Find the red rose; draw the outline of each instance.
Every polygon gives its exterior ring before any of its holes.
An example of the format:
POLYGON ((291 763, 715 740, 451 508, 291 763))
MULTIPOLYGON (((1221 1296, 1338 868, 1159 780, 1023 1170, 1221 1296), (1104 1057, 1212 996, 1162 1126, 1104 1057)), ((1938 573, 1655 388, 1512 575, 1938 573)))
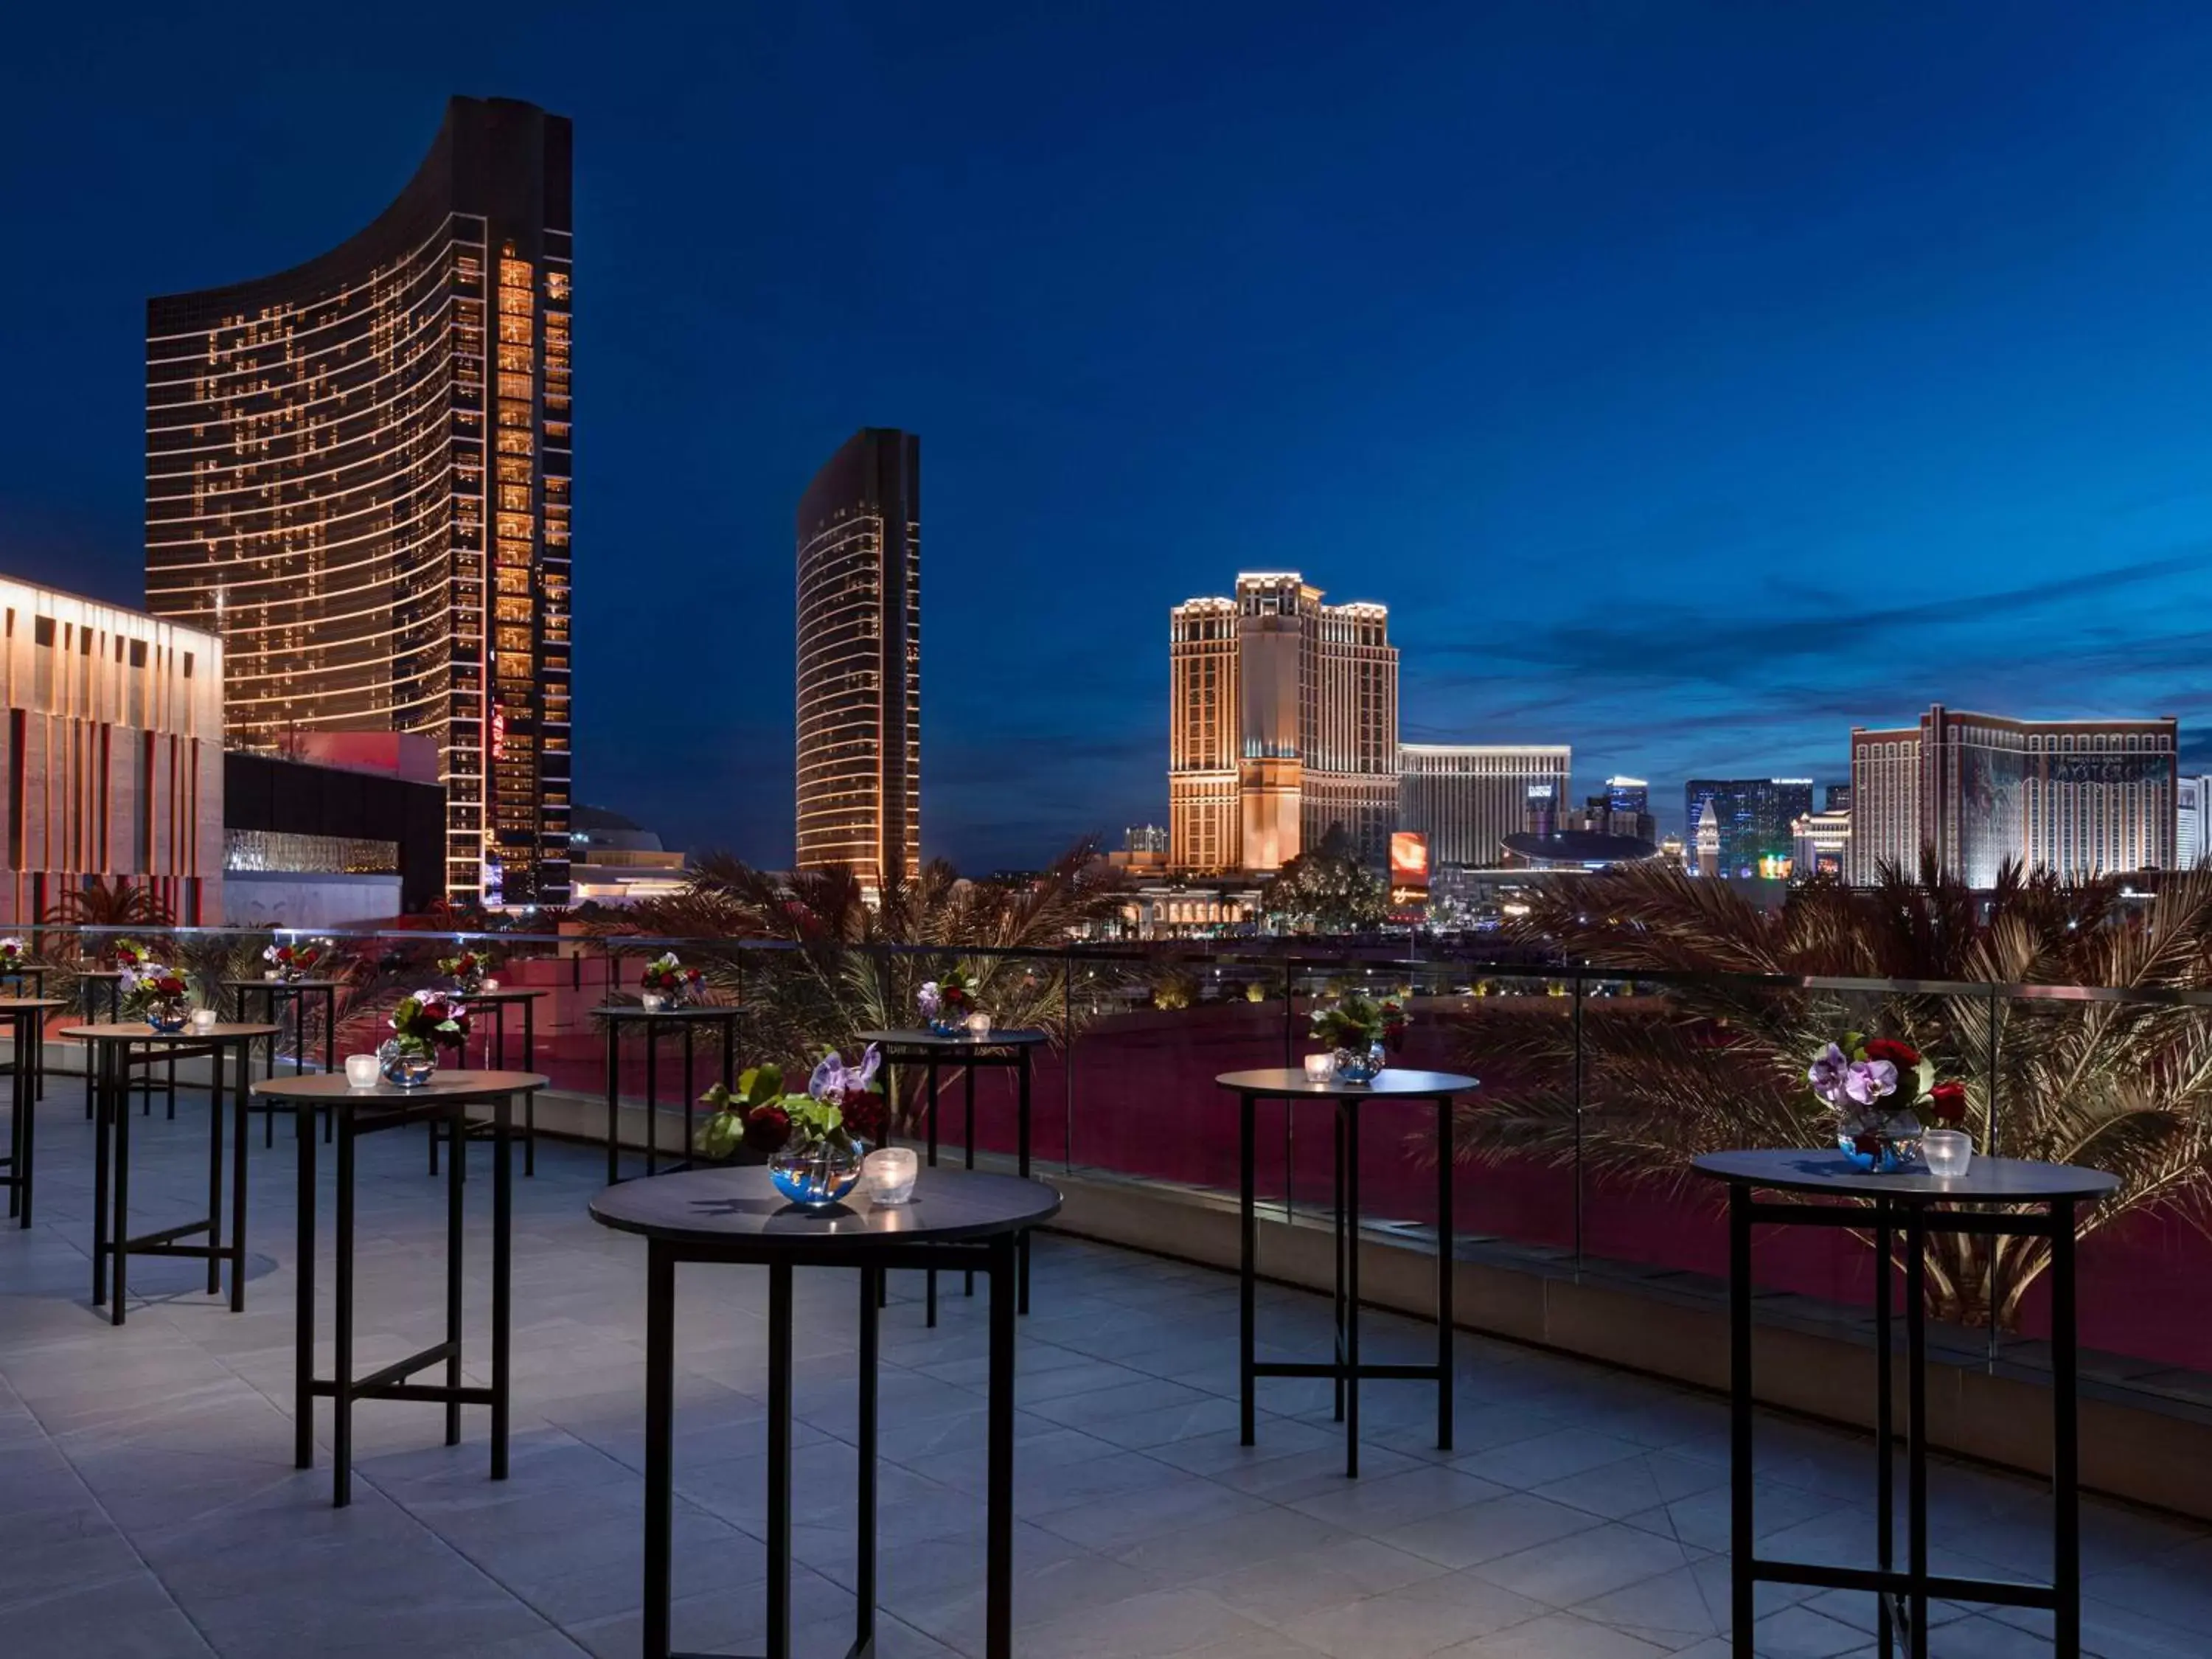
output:
POLYGON ((883 1138, 887 1115, 883 1099, 868 1091, 858 1091, 848 1095, 841 1105, 843 1123, 850 1134, 873 1146, 879 1144, 883 1138))
POLYGON ((1857 1133, 1853 1139, 1854 1149, 1862 1155, 1871 1157, 1879 1156, 1882 1149, 1882 1140, 1879 1132, 1869 1130, 1857 1133))
POLYGON ((1967 1087, 1962 1081, 1952 1080, 1936 1085, 1930 1092, 1929 1103, 1935 1115, 1946 1124, 1956 1124, 1964 1121, 1967 1109, 1967 1087))
POLYGON ((764 1156, 781 1151, 789 1137, 789 1116, 781 1107, 771 1104, 757 1107, 746 1118, 743 1135, 744 1143, 757 1153, 764 1156))
POLYGON ((1889 1061, 1900 1073, 1917 1069, 1923 1059, 1919 1051, 1905 1042, 1887 1039, 1876 1039, 1865 1043, 1865 1057, 1869 1061, 1889 1061))

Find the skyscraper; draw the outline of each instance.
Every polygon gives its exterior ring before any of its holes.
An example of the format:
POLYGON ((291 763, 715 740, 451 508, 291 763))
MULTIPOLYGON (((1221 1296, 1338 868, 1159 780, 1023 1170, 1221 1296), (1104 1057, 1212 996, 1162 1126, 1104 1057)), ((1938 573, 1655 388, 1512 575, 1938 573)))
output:
POLYGON ((880 891, 887 878, 911 879, 919 874, 921 781, 920 461, 918 436, 893 428, 863 428, 840 447, 808 486, 797 514, 797 603, 796 868, 852 867, 869 891, 880 891))
POLYGON ((1853 884, 1870 884, 1885 862, 1917 872, 1923 848, 1933 848, 1942 868, 1976 888, 1990 887, 2006 860, 2076 878, 2172 866, 2175 860, 2178 722, 2172 718, 2037 722, 1954 710, 1938 704, 1911 728, 1852 730, 1852 815, 1847 870, 1853 884))
POLYGON ((1719 832, 1718 869, 1722 876, 1778 878, 1788 875, 1794 851, 1794 821, 1813 810, 1813 784, 1809 779, 1691 779, 1686 786, 1686 823, 1697 827, 1707 803, 1712 805, 1719 832))
POLYGON ((2176 842, 2172 861, 2175 868, 2192 869, 2212 853, 2212 776, 2194 774, 2176 779, 2176 842))
POLYGON ((1548 789, 1547 801, 1566 799, 1572 753, 1569 745, 1484 746, 1404 744, 1400 746, 1399 827, 1426 836, 1434 866, 1495 868, 1504 861, 1503 839, 1528 829, 1528 801, 1532 785, 1548 789))
POLYGON ((447 798, 444 887, 454 899, 567 903, 570 894, 571 123, 524 102, 453 98, 428 155, 404 190, 368 228, 335 249, 274 276, 149 301, 146 363, 148 597, 153 614, 218 635, 225 643, 224 731, 231 745, 278 751, 299 732, 399 731, 434 736, 447 798))
POLYGON ((1363 861, 1382 867, 1398 810, 1397 652, 1388 641, 1388 607, 1370 603, 1330 605, 1297 573, 1240 574, 1234 598, 1195 599, 1172 608, 1170 618, 1170 868, 1180 872, 1271 872, 1340 827, 1363 861))

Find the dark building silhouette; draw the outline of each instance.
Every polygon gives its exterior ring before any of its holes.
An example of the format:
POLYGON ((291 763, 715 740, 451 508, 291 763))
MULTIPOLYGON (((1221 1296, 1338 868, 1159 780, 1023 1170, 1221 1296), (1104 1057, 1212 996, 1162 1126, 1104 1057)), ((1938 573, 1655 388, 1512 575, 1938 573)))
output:
POLYGON ((879 890, 888 878, 910 878, 919 874, 921 779, 920 465, 918 436, 895 429, 864 428, 833 456, 807 488, 797 515, 795 868, 850 866, 870 890, 879 890))
POLYGON ((436 738, 447 801, 440 886, 457 899, 567 903, 570 892, 571 123, 523 102, 453 98, 430 153, 400 196, 365 229, 334 250, 276 276, 148 302, 146 567, 151 611, 222 635, 226 653, 225 738, 232 746, 278 753, 296 733, 380 731, 426 733, 436 738))

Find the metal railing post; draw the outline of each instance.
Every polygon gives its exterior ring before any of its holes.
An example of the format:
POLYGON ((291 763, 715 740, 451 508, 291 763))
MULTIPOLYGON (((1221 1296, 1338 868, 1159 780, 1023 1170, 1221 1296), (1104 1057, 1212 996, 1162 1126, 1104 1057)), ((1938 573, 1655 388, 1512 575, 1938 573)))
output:
POLYGON ((1574 1115, 1572 1204, 1573 1251, 1576 1273, 1579 1275, 1583 1269, 1585 1248, 1585 1181, 1583 1134, 1583 1115, 1585 1105, 1584 1030, 1585 983, 1580 969, 1574 969, 1571 1015, 1573 1042, 1573 1108, 1574 1115))

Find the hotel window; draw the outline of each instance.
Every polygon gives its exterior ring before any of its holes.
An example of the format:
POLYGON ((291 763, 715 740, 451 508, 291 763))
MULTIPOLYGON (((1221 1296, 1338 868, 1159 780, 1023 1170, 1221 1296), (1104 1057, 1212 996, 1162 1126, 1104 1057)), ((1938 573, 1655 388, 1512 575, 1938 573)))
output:
POLYGON ((502 429, 496 434, 495 445, 497 453, 502 455, 529 456, 534 453, 533 435, 527 430, 502 429))

